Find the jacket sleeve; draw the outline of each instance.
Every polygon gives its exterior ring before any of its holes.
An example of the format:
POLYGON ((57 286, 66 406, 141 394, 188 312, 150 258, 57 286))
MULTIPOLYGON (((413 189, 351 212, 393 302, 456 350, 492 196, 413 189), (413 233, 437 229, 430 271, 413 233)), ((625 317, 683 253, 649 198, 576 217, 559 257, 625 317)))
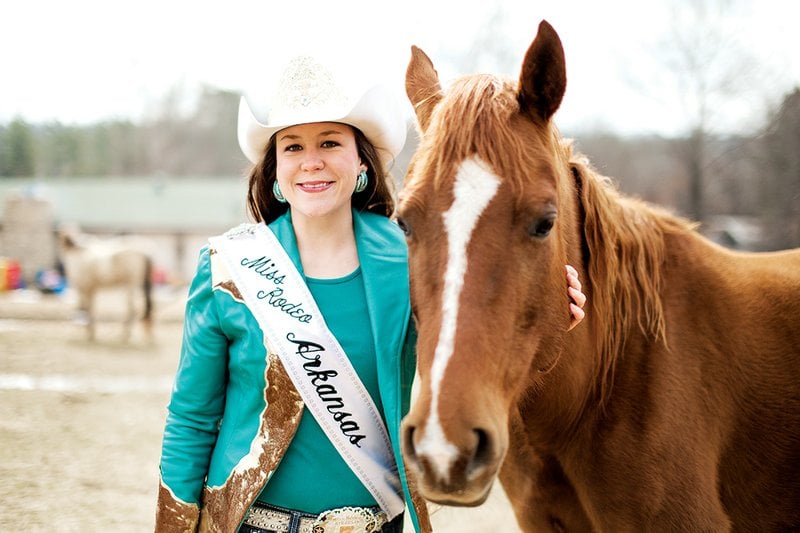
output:
POLYGON ((156 531, 194 531, 199 515, 200 499, 224 407, 227 376, 228 340, 220 326, 215 300, 212 293, 212 281, 209 248, 201 251, 196 275, 190 287, 185 314, 182 348, 166 419, 160 464, 160 484, 156 516, 156 531))

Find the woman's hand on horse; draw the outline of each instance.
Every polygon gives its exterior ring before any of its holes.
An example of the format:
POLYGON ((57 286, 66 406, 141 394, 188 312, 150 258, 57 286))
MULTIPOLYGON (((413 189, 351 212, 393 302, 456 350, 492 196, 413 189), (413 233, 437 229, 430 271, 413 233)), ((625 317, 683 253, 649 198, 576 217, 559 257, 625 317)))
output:
POLYGON ((586 297, 581 291, 581 284, 577 270, 570 265, 566 265, 568 288, 568 293, 571 299, 569 306, 572 317, 568 331, 574 328, 577 324, 581 322, 585 316, 584 310, 582 309, 586 301, 586 297))

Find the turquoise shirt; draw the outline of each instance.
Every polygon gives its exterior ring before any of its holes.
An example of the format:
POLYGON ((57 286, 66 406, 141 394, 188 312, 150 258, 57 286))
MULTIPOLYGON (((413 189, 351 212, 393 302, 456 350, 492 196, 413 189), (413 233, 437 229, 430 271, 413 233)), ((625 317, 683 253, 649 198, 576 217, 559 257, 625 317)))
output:
MULTIPOLYGON (((278 468, 259 496, 259 500, 282 507, 314 513, 345 506, 376 506, 376 501, 340 456, 306 406, 296 434, 278 468)), ((377 370, 377 363, 362 274, 360 268, 347 276, 335 279, 306 278, 307 284, 330 330, 340 343, 364 385, 375 402, 379 412, 384 412, 380 400, 377 370)))

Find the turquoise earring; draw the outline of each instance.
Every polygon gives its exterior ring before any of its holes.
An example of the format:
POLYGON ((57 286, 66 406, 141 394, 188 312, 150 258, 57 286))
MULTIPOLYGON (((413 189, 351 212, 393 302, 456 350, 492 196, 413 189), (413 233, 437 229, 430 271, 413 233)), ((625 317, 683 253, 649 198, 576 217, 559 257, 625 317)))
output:
POLYGON ((368 176, 366 171, 362 170, 360 174, 357 177, 354 192, 359 193, 365 190, 367 186, 368 182, 368 176))
POLYGON ((279 184, 277 180, 275 180, 273 186, 273 193, 276 199, 277 200, 281 203, 286 203, 287 201, 286 199, 281 192, 279 184))

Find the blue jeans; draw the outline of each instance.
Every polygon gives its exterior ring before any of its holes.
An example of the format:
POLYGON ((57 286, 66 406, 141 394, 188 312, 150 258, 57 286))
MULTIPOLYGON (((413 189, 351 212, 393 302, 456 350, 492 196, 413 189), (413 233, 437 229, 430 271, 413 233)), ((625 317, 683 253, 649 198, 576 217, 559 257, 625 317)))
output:
MULTIPOLYGON (((288 533, 299 533, 300 518, 312 518, 318 516, 313 514, 303 512, 290 509, 276 507, 275 508, 292 515, 289 525, 288 533)), ((395 519, 384 525, 380 531, 382 533, 402 533, 404 522, 404 514, 402 513, 395 518, 395 519)), ((245 524, 242 524, 239 530, 240 533, 280 533, 273 530, 265 529, 245 524)), ((262 504, 257 501, 254 505, 260 507, 267 508, 271 507, 262 504)))

